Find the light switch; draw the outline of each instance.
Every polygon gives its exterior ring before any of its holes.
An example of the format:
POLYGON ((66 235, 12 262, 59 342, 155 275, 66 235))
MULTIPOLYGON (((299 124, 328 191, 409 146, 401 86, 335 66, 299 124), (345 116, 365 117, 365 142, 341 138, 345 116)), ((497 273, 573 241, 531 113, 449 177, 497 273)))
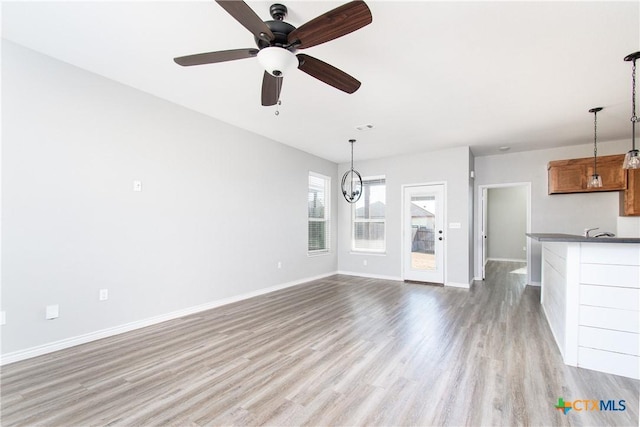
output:
POLYGON ((5 325, 6 323, 6 312, 4 311, 0 311, 0 325, 5 325))

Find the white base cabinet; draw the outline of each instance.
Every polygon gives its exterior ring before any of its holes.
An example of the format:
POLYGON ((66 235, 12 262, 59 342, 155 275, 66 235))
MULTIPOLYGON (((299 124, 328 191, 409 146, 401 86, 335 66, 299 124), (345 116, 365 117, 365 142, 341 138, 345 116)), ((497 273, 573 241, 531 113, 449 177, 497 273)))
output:
POLYGON ((640 244, 613 243, 543 242, 543 250, 541 303, 546 317, 566 364, 624 376, 640 380, 640 244))

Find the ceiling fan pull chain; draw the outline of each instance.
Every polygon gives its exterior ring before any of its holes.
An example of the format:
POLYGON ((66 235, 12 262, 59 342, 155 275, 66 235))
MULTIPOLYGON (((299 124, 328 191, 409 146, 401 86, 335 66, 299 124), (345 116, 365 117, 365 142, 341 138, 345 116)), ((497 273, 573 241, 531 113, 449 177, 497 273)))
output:
POLYGON ((281 100, 278 100, 276 104, 276 108, 275 115, 278 116, 280 114, 279 109, 280 104, 281 106, 281 100))

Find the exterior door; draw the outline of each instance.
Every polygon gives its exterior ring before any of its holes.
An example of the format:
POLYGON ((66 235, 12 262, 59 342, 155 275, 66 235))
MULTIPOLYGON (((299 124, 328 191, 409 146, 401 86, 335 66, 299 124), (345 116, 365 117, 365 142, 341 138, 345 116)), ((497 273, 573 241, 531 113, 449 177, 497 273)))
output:
POLYGON ((444 283, 444 258, 445 254, 444 247, 445 236, 444 221, 444 184, 434 184, 432 185, 408 186, 404 188, 403 201, 403 221, 404 225, 403 240, 403 257, 404 261, 403 276, 404 280, 437 283, 444 283))

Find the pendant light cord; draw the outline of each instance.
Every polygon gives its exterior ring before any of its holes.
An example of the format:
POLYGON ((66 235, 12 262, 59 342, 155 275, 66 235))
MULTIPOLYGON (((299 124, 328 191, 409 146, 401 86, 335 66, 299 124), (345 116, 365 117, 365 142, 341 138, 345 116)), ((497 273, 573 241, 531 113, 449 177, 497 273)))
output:
MULTIPOLYGON (((351 173, 353 178, 353 173, 354 169, 353 164, 353 149, 354 141, 352 140, 350 140, 351 148, 351 173)), ((350 179, 350 192, 353 197, 353 179, 350 179)))
POLYGON ((597 168, 596 170, 597 164, 597 111, 594 111, 594 171, 593 175, 597 175, 597 168))
POLYGON ((350 141, 351 145, 351 170, 355 169, 353 167, 353 147, 354 141, 350 141))
POLYGON ((638 120, 636 113, 636 58, 634 58, 632 65, 632 115, 631 119, 632 125, 632 150, 636 150, 635 137, 635 125, 638 120))

